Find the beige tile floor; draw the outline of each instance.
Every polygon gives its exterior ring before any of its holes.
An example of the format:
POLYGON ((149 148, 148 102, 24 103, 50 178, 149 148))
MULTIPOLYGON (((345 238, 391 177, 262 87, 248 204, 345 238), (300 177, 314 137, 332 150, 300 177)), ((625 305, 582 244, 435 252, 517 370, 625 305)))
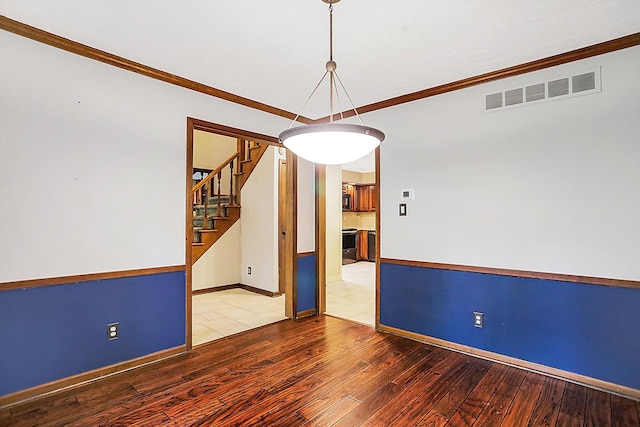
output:
MULTIPOLYGON (((284 295, 277 297, 269 297, 241 289, 233 289, 208 293, 193 296, 192 304, 192 344, 196 346, 217 339, 285 319, 284 295)), ((373 326, 375 317, 375 263, 359 262, 343 266, 343 280, 327 283, 327 314, 373 326)))
POLYGON ((192 305, 192 342, 194 346, 220 338, 285 319, 284 296, 270 297, 262 295, 242 289, 233 289, 203 294, 193 296, 192 305))
POLYGON ((375 322, 375 263, 371 262, 359 262, 342 266, 342 280, 328 283, 326 292, 327 298, 326 309, 326 313, 342 318, 373 326, 375 322))

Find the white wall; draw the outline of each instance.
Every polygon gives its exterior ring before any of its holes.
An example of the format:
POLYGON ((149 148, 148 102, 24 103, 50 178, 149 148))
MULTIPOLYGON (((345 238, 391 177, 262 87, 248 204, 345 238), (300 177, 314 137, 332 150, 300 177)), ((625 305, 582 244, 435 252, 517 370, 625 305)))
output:
POLYGON ((381 214, 382 257, 636 280, 640 280, 640 46, 581 61, 422 100, 367 115, 367 122, 385 131, 387 138, 381 147, 381 214), (484 95, 589 70, 602 65, 602 92, 588 95, 487 113, 483 111, 484 95), (415 188, 415 200, 408 203, 408 217, 398 217, 401 189, 415 188))
POLYGON ((315 252, 315 165, 299 157, 297 160, 297 191, 297 253, 315 252))
POLYGON ((340 165, 326 167, 326 282, 341 280, 342 276, 342 171, 340 165))
POLYGON ((241 260, 240 265, 241 283, 265 290, 274 292, 278 292, 278 205, 277 201, 278 175, 276 147, 269 147, 245 184, 242 190, 241 211, 241 260), (248 267, 252 268, 252 274, 248 275, 248 267))
POLYGON ((193 141, 194 145, 193 150, 193 162, 195 168, 214 169, 219 166, 233 154, 237 151, 237 139, 222 135, 198 130, 194 130, 194 134, 193 141))
POLYGON ((0 281, 9 281, 185 264, 185 232, 186 120, 188 116, 275 136, 290 121, 129 72, 56 49, 4 31, 0 31, 0 181, 0 281))
POLYGON ((216 243, 200 257, 192 267, 192 289, 194 290, 210 288, 218 286, 241 283, 241 252, 240 248, 241 232, 240 221, 237 221, 228 231, 224 233, 216 243))
POLYGON ((375 183, 375 172, 360 172, 342 169, 342 181, 345 182, 357 184, 371 184, 375 183))
MULTIPOLYGON (((194 130, 193 141, 193 167, 214 170, 217 168, 232 155, 238 151, 237 139, 204 131, 194 130)), ((229 185, 232 178, 231 170, 228 166, 222 169, 220 177, 220 194, 229 194, 229 185)), ((213 185, 214 192, 217 194, 218 190, 218 178, 214 177, 209 185, 213 185)), ((236 168, 238 166, 236 161, 236 168)))

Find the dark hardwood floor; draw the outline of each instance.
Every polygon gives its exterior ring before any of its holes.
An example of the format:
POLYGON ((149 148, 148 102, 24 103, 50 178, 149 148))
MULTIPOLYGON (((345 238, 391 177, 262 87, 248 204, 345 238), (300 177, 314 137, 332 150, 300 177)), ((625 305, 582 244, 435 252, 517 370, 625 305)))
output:
POLYGON ((349 426, 640 426, 639 402, 548 377, 390 335, 378 333, 369 327, 327 316, 320 316, 297 321, 285 321, 206 344, 186 354, 31 402, 0 410, 0 426, 349 426))

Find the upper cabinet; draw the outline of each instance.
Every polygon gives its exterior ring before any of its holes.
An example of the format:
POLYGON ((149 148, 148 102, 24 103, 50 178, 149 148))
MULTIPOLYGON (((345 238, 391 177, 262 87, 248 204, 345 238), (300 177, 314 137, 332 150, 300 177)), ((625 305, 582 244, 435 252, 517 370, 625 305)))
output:
POLYGON ((375 184, 368 184, 356 185, 343 183, 342 189, 343 197, 343 211, 367 212, 376 211, 376 188, 375 184))
POLYGON ((369 205, 368 208, 369 211, 375 211, 376 209, 376 186, 374 185, 369 185, 368 188, 369 205))
POLYGON ((342 186, 342 211, 354 211, 354 202, 356 199, 356 190, 354 185, 343 183, 342 186))

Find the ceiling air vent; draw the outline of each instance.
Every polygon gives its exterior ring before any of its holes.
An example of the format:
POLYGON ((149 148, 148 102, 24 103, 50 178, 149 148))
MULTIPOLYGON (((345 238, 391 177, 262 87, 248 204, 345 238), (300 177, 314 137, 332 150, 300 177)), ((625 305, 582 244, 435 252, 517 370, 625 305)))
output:
POLYGON ((560 96, 567 95, 569 92, 569 79, 567 78, 559 79, 548 82, 548 93, 550 98, 560 96))
POLYGON ((523 88, 518 88, 520 89, 516 89, 505 91, 505 106, 508 106, 517 104, 521 104, 523 101, 523 88))
POLYGON ((601 76, 601 70, 599 66, 597 69, 571 76, 567 76, 519 88, 510 89, 503 92, 489 94, 485 96, 485 110, 499 110, 515 106, 531 104, 566 98, 579 95, 583 95, 600 92, 601 88, 600 78, 601 76))
POLYGON ((575 93, 582 92, 595 89, 596 88, 595 79, 595 72, 591 72, 589 73, 581 74, 572 77, 572 92, 575 93))
POLYGON ((488 110, 502 107, 502 105, 503 95, 501 91, 500 93, 490 94, 491 95, 486 95, 486 109, 488 110))
POLYGON ((526 102, 530 102, 540 100, 545 98, 545 91, 546 91, 544 83, 534 85, 526 87, 526 102))

